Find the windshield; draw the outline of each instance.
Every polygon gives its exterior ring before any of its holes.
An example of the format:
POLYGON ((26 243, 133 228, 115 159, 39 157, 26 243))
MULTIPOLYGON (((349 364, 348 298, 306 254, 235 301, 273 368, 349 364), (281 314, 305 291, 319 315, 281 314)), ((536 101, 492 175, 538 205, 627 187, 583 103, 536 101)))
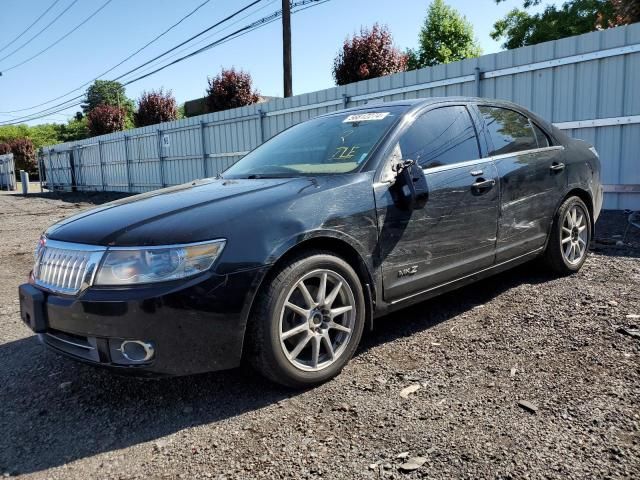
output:
POLYGON ((249 178, 286 177, 348 173, 357 170, 368 158, 377 143, 398 119, 403 110, 397 107, 365 112, 348 113, 313 119, 286 130, 254 150, 223 173, 224 178, 249 178))

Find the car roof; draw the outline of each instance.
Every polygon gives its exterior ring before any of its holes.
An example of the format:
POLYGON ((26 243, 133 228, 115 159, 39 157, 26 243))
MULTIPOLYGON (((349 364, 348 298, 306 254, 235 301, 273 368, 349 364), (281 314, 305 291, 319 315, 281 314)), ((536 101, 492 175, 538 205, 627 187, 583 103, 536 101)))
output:
POLYGON ((472 103, 489 103, 498 106, 504 106, 527 111, 523 107, 514 103, 504 100, 492 98, 471 97, 463 96, 452 96, 448 97, 434 97, 400 100, 362 105, 328 113, 321 116, 327 116, 351 112, 366 111, 370 111, 376 109, 392 107, 400 107, 406 112, 410 110, 421 108, 428 105, 433 104, 457 102, 472 103))

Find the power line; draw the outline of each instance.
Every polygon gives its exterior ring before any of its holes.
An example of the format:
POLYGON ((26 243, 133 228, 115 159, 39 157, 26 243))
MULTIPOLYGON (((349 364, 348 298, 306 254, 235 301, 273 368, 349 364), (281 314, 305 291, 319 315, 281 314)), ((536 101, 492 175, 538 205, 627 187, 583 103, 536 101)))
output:
POLYGON ((222 24, 226 22, 260 2, 263 0, 256 0, 251 3, 240 9, 211 26, 186 40, 148 61, 131 70, 122 74, 113 80, 118 80, 130 74, 156 60, 181 47, 187 43, 222 24))
POLYGON ((113 1, 111 0, 106 0, 106 2, 81 22, 61 37, 42 50, 28 58, 14 65, 3 70, 0 74, 2 74, 14 69, 25 64, 34 59, 55 46, 59 43, 77 30, 89 21, 109 4, 113 1))
MULTIPOLYGON (((267 25, 279 19, 283 14, 282 10, 278 10, 270 15, 262 18, 246 26, 241 28, 226 36, 192 52, 150 72, 123 83, 125 86, 145 78, 169 67, 217 46, 244 35, 256 29, 267 25)), ((330 0, 302 0, 291 4, 292 13, 296 13, 310 7, 302 8, 296 11, 293 11, 294 8, 311 4, 310 6, 316 6, 320 4, 325 3, 330 0)))
POLYGON ((0 52, 4 51, 8 47, 14 43, 19 39, 29 30, 53 8, 60 0, 55 0, 50 6, 27 27, 17 36, 11 41, 4 46, 5 47, 0 48, 0 52))
MULTIPOLYGON (((253 2, 238 10, 211 26, 193 36, 168 50, 146 62, 113 79, 113 81, 117 81, 154 61, 179 48, 194 39, 208 32, 247 10, 253 6, 261 2, 263 0, 254 0, 253 2)), ((58 107, 62 107, 60 111, 80 105, 82 102, 72 104, 68 104, 85 96, 84 93, 52 106, 42 111, 29 114, 23 117, 27 120, 32 120, 37 118, 28 118, 37 115, 47 112, 58 107)), ((5 123, 0 121, 0 125, 5 123)), ((46 102, 42 104, 46 104, 51 102, 46 102)))
MULTIPOLYGON (((149 71, 163 62, 177 57, 182 53, 192 48, 202 44, 213 37, 239 23, 250 16, 254 15, 258 12, 267 8, 272 4, 279 0, 269 0, 266 4, 250 13, 243 16, 224 27, 218 30, 216 30, 211 34, 204 37, 193 44, 180 49, 167 56, 166 58, 153 62, 145 68, 142 68, 142 72, 149 71)), ((325 1, 329 0, 322 0, 325 1)))
MULTIPOLYGON (((277 20, 282 15, 282 11, 280 10, 273 13, 239 29, 205 46, 194 51, 153 71, 122 83, 125 86, 148 77, 168 67, 192 57, 217 46, 244 35, 256 29, 267 25, 277 20)), ((52 114, 57 113, 82 104, 82 102, 70 104, 73 100, 83 97, 85 95, 81 95, 44 110, 28 115, 18 120, 1 122, 0 125, 17 123, 35 120, 52 114), (63 107, 54 111, 56 107, 63 107)), ((316 6, 327 2, 330 0, 302 0, 292 4, 292 9, 306 6, 306 8, 301 8, 291 13, 297 13, 313 6, 316 6)), ((116 78, 116 80, 126 75, 126 73, 116 78)))
POLYGON ((50 22, 27 41, 14 50, 0 59, 2 61, 11 56, 15 53, 23 48, 49 28, 54 23, 61 17, 72 7, 76 4, 78 0, 73 0, 71 4, 68 6, 61 12, 50 22))
POLYGON ((0 112, 0 114, 5 113, 15 113, 34 109, 46 105, 62 98, 90 84, 101 77, 112 71, 148 47, 192 15, 196 13, 198 10, 211 1, 212 0, 206 0, 199 5, 178 21, 166 29, 150 41, 118 63, 107 70, 98 75, 94 78, 71 90, 48 101, 28 107, 4 112, 0 112))

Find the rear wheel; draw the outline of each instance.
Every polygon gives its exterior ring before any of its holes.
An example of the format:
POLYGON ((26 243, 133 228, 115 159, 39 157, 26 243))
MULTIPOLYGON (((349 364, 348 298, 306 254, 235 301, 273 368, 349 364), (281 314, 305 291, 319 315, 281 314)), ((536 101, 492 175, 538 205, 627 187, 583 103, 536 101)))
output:
POLYGON ((551 269, 560 274, 570 274, 578 271, 585 262, 592 233, 591 228, 591 220, 588 208, 579 197, 570 197, 561 205, 556 214, 545 254, 545 261, 551 269))
POLYGON ((257 300, 250 326, 251 360, 254 367, 269 379, 287 386, 300 388, 322 383, 338 374, 354 354, 363 331, 365 313, 363 292, 358 276, 348 263, 332 254, 323 252, 311 252, 291 260, 278 270, 257 300))

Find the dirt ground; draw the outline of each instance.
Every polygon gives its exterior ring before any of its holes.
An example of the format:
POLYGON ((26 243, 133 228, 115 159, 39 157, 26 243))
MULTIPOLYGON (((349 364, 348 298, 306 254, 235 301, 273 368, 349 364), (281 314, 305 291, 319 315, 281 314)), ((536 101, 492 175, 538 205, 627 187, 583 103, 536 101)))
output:
POLYGON ((382 319, 364 339, 356 357, 337 379, 307 392, 293 392, 274 386, 245 369, 184 378, 149 380, 121 377, 46 352, 20 320, 17 288, 31 269, 33 248, 40 232, 53 222, 105 200, 104 196, 24 197, 1 194, 0 203, 0 475, 60 479, 211 478, 640 478, 640 339, 620 331, 640 324, 640 231, 627 225, 623 212, 606 212, 599 222, 591 254, 580 274, 558 279, 529 264, 382 319), (407 473, 400 467, 411 457, 421 457, 419 468, 407 473), (418 390, 404 397, 399 393, 410 386, 418 390))

